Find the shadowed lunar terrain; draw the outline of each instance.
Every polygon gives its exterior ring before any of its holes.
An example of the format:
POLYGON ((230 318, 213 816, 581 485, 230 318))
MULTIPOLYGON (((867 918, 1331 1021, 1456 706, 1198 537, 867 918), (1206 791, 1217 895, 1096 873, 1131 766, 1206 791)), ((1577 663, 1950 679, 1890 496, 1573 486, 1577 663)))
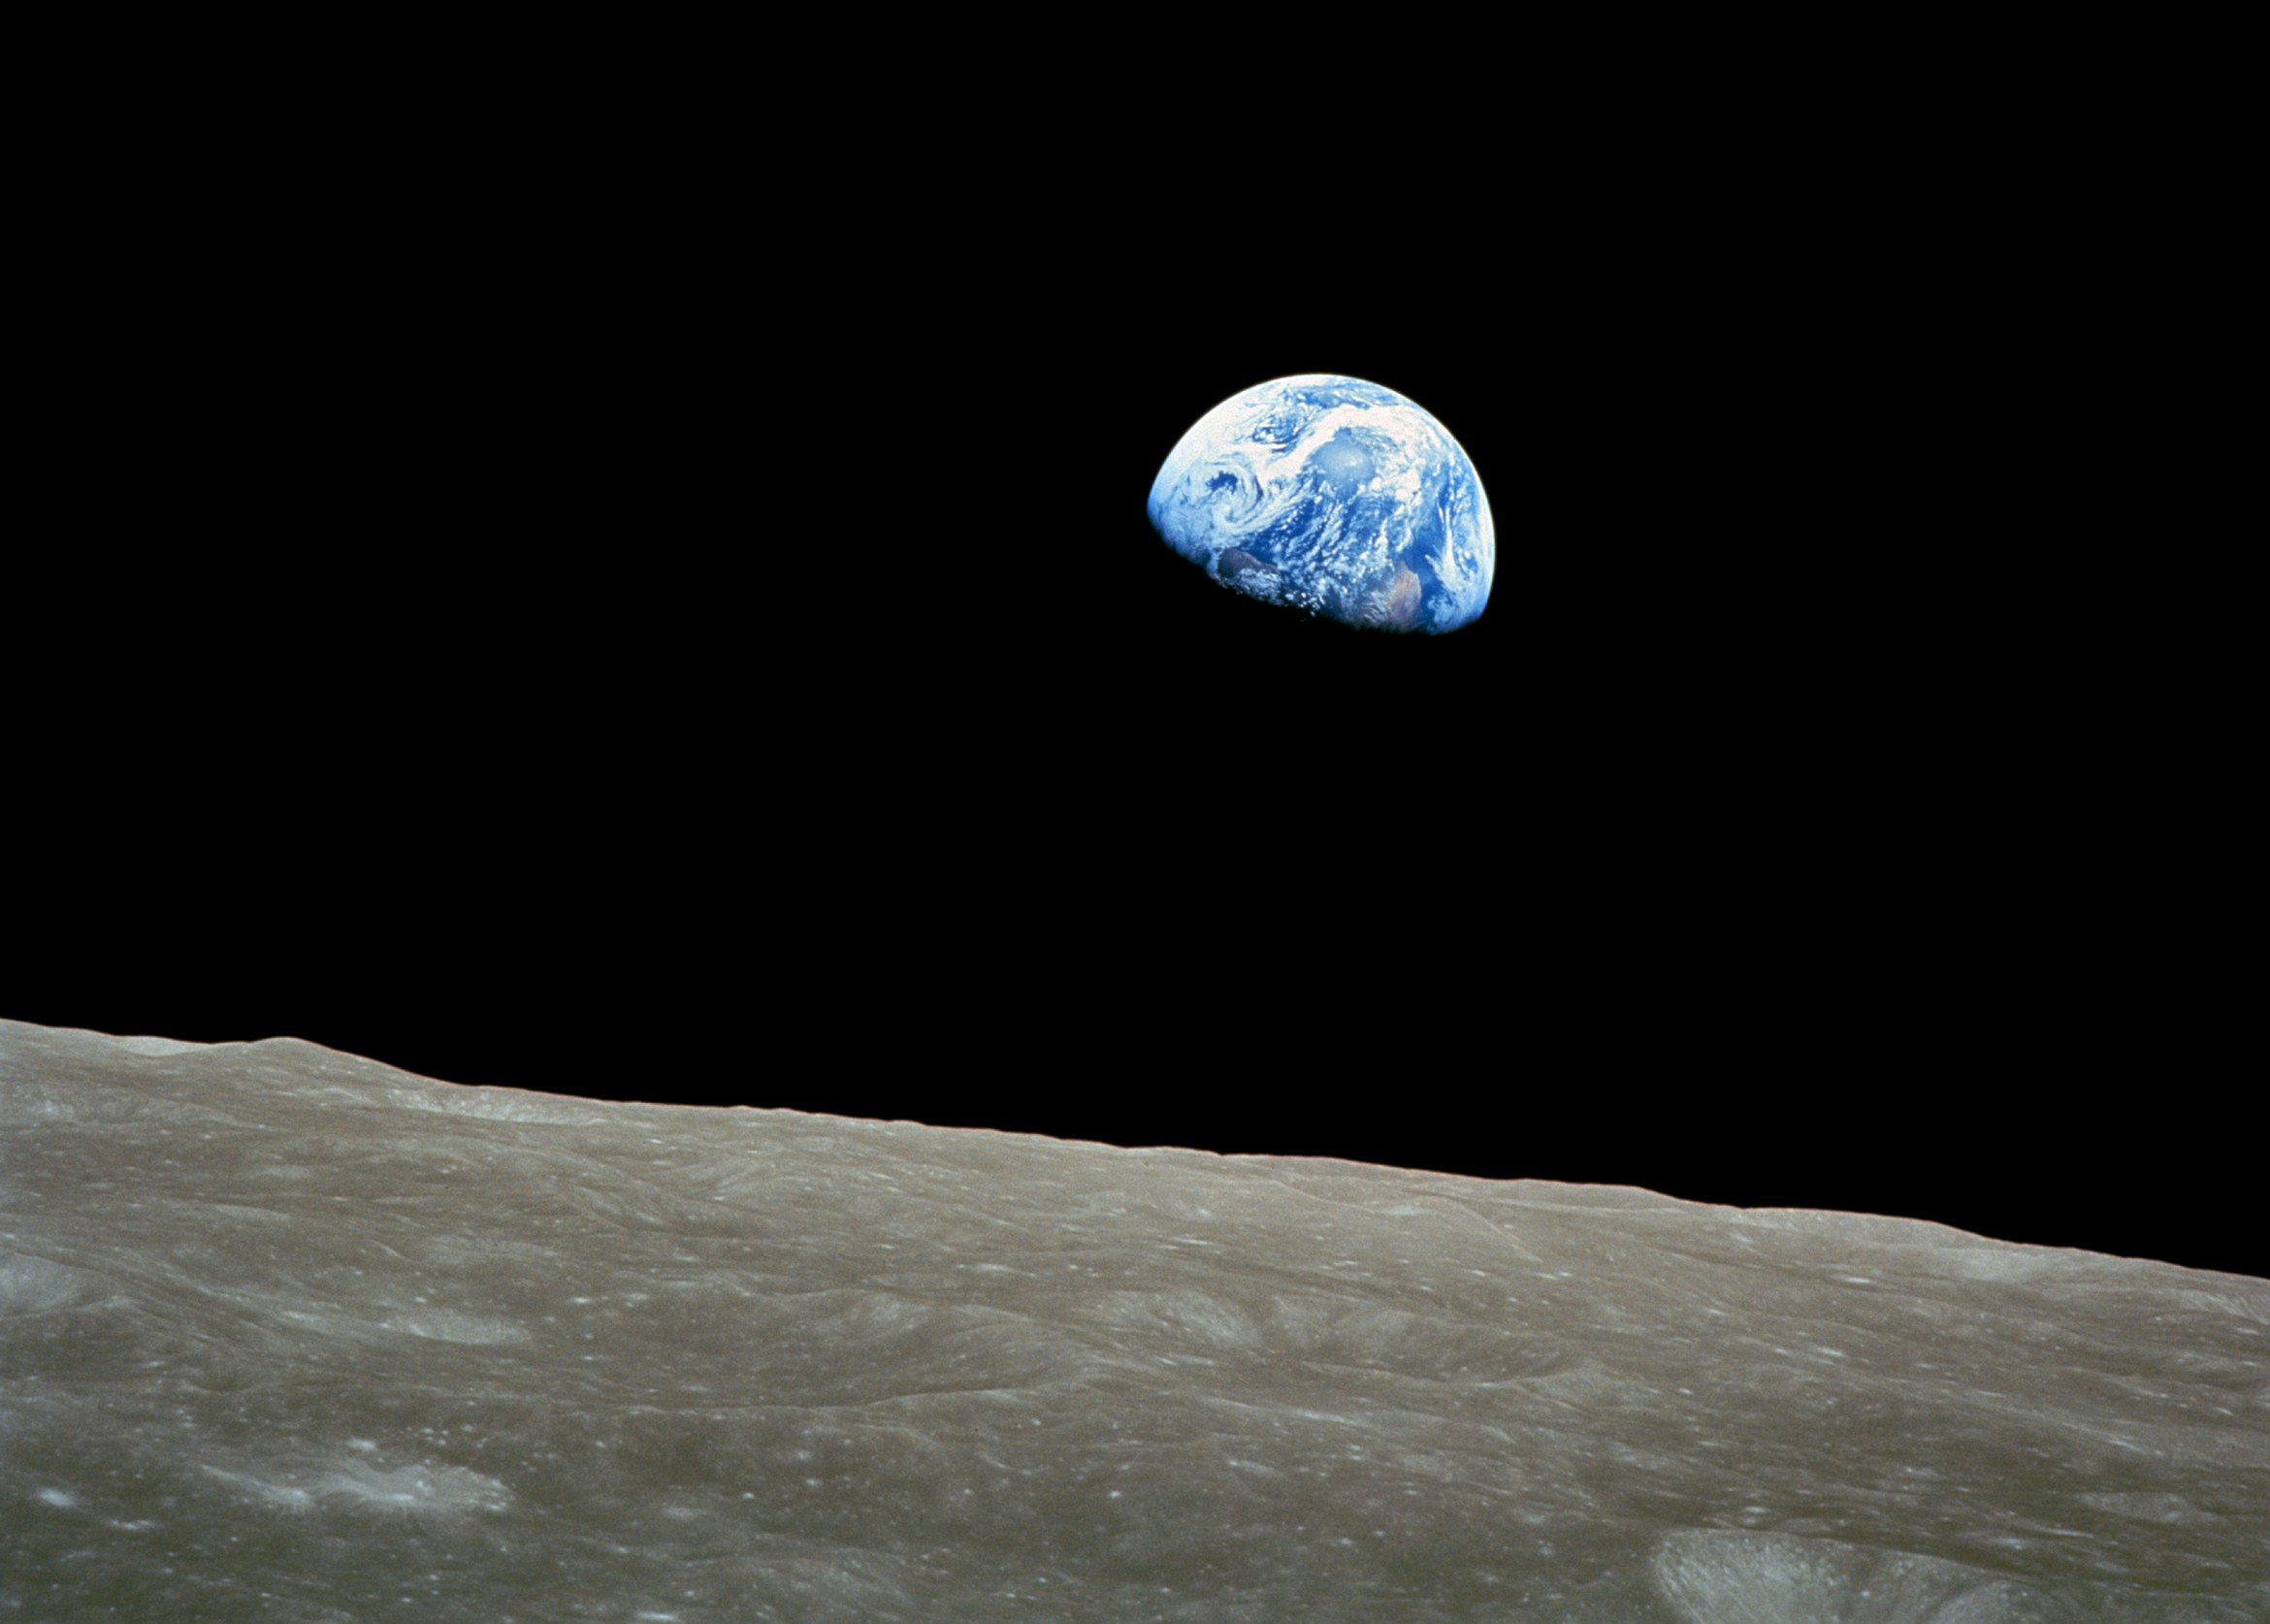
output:
POLYGON ((870 1624, 2258 1624, 2270 1611, 2270 1286, 2257 1280, 1979 1239, 1918 1220, 1697 1206, 1628 1188, 1492 1182, 1328 1161, 1150 1151, 771 1111, 622 1105, 438 1083, 296 1040, 202 1046, 0 1023, 0 1616, 45 1624, 89 1619, 870 1624))

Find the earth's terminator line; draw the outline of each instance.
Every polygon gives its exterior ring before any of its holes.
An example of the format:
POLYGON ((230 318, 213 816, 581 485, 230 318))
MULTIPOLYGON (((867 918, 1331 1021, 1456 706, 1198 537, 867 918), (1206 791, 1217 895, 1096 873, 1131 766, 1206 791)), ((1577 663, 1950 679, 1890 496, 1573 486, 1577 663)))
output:
POLYGON ((1352 625, 1398 631, 1448 633, 1482 614, 1494 576, 1494 528, 1488 501, 1471 459, 1445 428, 1416 404, 1380 385, 1334 374, 1302 374, 1259 384, 1206 412, 1179 440, 1157 473, 1148 501, 1152 525, 1172 546, 1221 583, 1247 595, 1352 625))

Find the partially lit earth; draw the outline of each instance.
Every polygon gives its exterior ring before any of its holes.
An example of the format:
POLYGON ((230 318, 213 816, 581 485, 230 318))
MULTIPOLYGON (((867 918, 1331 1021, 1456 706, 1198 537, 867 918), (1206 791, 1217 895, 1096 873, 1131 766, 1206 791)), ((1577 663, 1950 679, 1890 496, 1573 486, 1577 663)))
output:
POLYGON ((1344 375, 1305 374, 1266 382, 1216 406, 1183 435, 1158 471, 1147 503, 1151 523, 1168 543, 1220 583, 1244 595, 1354 626, 1404 632, 1449 632, 1481 615, 1495 571, 1495 533, 1488 500, 1466 451, 1432 414, 1389 388, 1344 375))
MULTIPOLYGON (((1605 1624, 2258 1624, 2270 1607, 2270 1282, 1999 1243, 1911 1220, 1697 1206, 1628 1188, 1498 1183, 1318 1160, 1236 1158, 765 1111, 616 1105, 433 1082, 295 1040, 195 1047, 0 1023, 0 1617, 26 1619, 885 1624, 1099 1621, 1605 1624)), ((657 1079, 682 1060, 658 1037, 657 1079)))

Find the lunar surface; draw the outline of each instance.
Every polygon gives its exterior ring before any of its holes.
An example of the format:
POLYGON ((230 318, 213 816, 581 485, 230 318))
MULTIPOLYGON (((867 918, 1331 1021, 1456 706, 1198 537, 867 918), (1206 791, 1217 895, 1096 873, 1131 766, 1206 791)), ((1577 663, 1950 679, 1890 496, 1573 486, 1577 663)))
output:
POLYGON ((1922 1221, 1694 1205, 1632 1188, 1479 1181, 1341 1162, 1151 1151, 772 1111, 622 1105, 436 1082, 296 1040, 202 1046, 0 1023, 0 1617, 40 1624, 93 1620, 936 1624, 2260 1624, 2270 1606, 2270 1283, 2135 1260, 1990 1242, 1922 1221))

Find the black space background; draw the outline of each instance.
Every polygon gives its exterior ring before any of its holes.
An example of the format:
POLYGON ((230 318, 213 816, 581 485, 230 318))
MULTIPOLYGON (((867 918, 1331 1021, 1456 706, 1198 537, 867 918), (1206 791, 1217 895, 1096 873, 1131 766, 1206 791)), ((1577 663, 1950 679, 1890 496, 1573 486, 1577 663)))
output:
POLYGON ((2052 506, 2092 478, 2043 425, 2076 378, 2057 284, 1996 198, 1906 200, 1859 154, 1743 163, 1729 145, 1476 142, 1470 167, 1410 190, 1405 238, 1352 236, 1289 271, 1286 221, 1354 205, 1293 181, 1161 203, 1152 179, 1017 129, 894 182, 856 162, 731 192, 519 165, 503 184, 453 150, 393 192, 400 152, 200 204, 96 295, 97 379, 56 400, 59 487, 8 600, 14 811, 0 1015, 204 1040, 292 1034, 450 1080, 639 1099, 734 1103, 1647 1187, 1701 1200, 1902 1213, 2005 1237, 2261 1273, 2257 1140, 2231 1124, 2255 1077, 2227 1056, 2238 972, 2187 950, 2167 906, 2197 884, 2106 559, 2052 506), (1442 640, 1373 637, 1261 611, 1211 586, 1151 536, 1143 503, 1157 463, 1192 419, 1247 384, 1297 371, 1344 371, 1404 391, 1457 434, 1481 471, 1498 520, 1498 577, 1485 619, 1442 640))

